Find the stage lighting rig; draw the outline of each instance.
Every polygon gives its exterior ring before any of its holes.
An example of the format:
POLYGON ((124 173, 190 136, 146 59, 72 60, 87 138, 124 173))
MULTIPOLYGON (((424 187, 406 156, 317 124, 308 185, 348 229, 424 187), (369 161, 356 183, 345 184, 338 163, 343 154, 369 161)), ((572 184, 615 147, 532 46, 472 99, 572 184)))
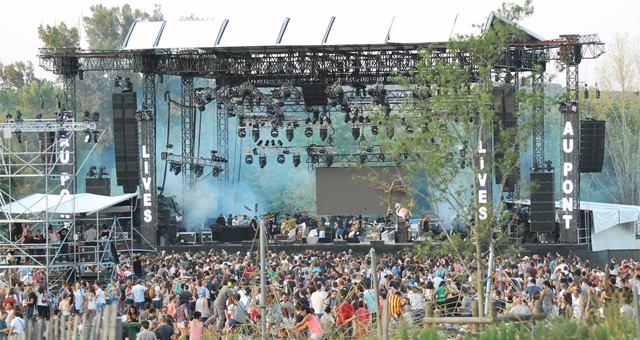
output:
POLYGON ((215 166, 214 166, 212 170, 212 176, 214 177, 218 177, 223 170, 221 167, 215 166))
POLYGON ((381 83, 379 83, 373 86, 372 86, 367 89, 367 93, 371 98, 373 102, 374 103, 378 105, 382 105, 386 100, 387 91, 381 83))
POLYGON ((95 166, 90 166, 89 170, 87 174, 87 177, 93 178, 97 176, 96 175, 97 167, 95 166))
POLYGON ((20 110, 17 110, 16 113, 16 122, 20 123, 24 121, 22 117, 22 114, 20 110))
POLYGON ((253 163, 253 156, 249 154, 247 155, 245 155, 245 163, 250 165, 251 164, 253 163))
POLYGON ((252 139, 255 143, 256 142, 260 139, 260 132, 259 128, 254 127, 252 130, 252 139))
POLYGON ((284 164, 285 162, 285 158, 284 154, 279 154, 277 157, 277 163, 280 164, 284 164))
POLYGON ((238 137, 241 138, 245 138, 246 136, 246 129, 244 128, 239 128, 238 131, 238 137))
POLYGON ((98 178, 102 178, 108 176, 108 173, 106 172, 106 168, 105 166, 101 166, 99 167, 98 178))
POLYGON ((310 127, 306 127, 304 133, 305 137, 310 138, 313 136, 313 129, 310 127))
POLYGON ((358 140, 360 136, 360 128, 358 127, 352 127, 352 136, 354 140, 358 140))
POLYGON ((328 154, 328 155, 325 156, 325 162, 327 167, 331 167, 333 165, 334 159, 333 155, 328 154))
POLYGON ((267 163, 267 159, 265 155, 260 155, 259 158, 259 165, 261 169, 265 167, 267 163))
POLYGON ((84 138, 84 142, 86 143, 90 143, 92 138, 91 137, 91 131, 87 129, 87 130, 84 131, 85 134, 84 138))
POLYGON ((327 127, 324 126, 319 129, 320 140, 323 141, 325 141, 327 139, 328 135, 328 131, 327 127))
POLYGON ((343 103, 344 99, 344 92, 340 83, 341 82, 335 82, 332 86, 328 87, 326 91, 327 93, 327 99, 328 105, 332 107, 336 107, 339 104, 343 103))
POLYGON ((204 167, 201 165, 194 165, 193 167, 193 171, 196 178, 198 178, 202 176, 204 172, 204 167))
POLYGON ((278 138, 279 134, 279 130, 276 128, 272 128, 271 132, 270 133, 271 137, 274 138, 278 138))
POLYGON ((288 126, 286 130, 286 138, 288 142, 292 142, 292 141, 294 137, 294 129, 292 127, 288 126))

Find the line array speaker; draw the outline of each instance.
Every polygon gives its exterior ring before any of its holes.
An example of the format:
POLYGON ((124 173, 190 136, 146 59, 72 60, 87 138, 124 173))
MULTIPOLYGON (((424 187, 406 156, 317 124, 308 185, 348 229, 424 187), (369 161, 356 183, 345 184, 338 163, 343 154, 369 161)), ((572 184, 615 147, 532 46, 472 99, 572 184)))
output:
POLYGON ((580 148, 579 171, 581 173, 596 173, 602 171, 605 147, 605 121, 601 120, 582 120, 580 123, 580 148))
POLYGON ((555 218, 554 180, 554 174, 551 172, 533 172, 530 174, 531 186, 531 204, 530 208, 531 226, 531 232, 537 232, 550 233, 555 231, 556 227, 555 218))
MULTIPOLYGON (((494 101, 494 108, 497 116, 496 123, 494 130, 494 146, 500 146, 494 150, 494 155, 496 164, 500 163, 504 157, 505 148, 512 147, 519 153, 517 139, 517 129, 518 129, 516 113, 516 104, 515 89, 511 88, 502 88, 496 87, 493 89, 494 101), (508 134, 508 140, 503 141, 503 130, 514 130, 514 133, 508 134)), ((519 165, 513 168, 505 174, 497 165, 495 168, 495 177, 496 183, 500 183, 505 182, 503 189, 504 192, 513 192, 520 179, 520 170, 519 165)))
POLYGON ((114 93, 112 97, 113 103, 113 123, 117 185, 122 186, 124 193, 135 193, 140 182, 139 166, 139 137, 137 120, 135 118, 137 107, 137 96, 136 92, 127 92, 125 93, 114 93))

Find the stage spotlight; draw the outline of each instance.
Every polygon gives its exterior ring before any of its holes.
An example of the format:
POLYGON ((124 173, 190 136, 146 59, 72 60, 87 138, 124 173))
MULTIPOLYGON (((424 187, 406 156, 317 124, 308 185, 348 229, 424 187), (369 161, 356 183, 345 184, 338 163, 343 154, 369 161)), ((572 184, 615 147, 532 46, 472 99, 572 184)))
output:
POLYGON ((89 111, 87 110, 88 111, 84 111, 83 116, 83 120, 86 122, 91 120, 90 115, 91 115, 89 111))
POLYGON ((16 139, 19 144, 21 144, 22 143, 21 132, 22 131, 15 131, 16 139))
POLYGON ((360 136, 360 128, 358 127, 352 127, 352 136, 354 140, 358 140, 358 139, 360 136))
POLYGON ((93 141, 94 143, 98 143, 98 136, 99 132, 98 130, 94 130, 93 133, 93 141))
MULTIPOLYGON (((263 142, 263 140, 259 140, 257 144, 258 147, 262 146, 263 142)), ((268 146, 268 140, 266 144, 265 146, 268 146)))
POLYGON ((283 146, 283 142, 281 140, 277 140, 277 144, 280 148, 281 147, 283 146))
POLYGON ((583 93, 584 99, 588 99, 589 97, 589 93, 588 86, 585 82, 584 87, 584 95, 583 93))
POLYGON ((90 129, 89 131, 88 129, 84 131, 85 135, 84 138, 84 142, 86 143, 90 143, 91 141, 91 136, 90 129))
POLYGON ((300 163, 301 160, 300 155, 293 155, 293 163, 294 167, 298 167, 300 163))
POLYGON ((255 127, 252 131, 252 138, 254 142, 257 142, 260 138, 260 130, 256 128, 255 127))
POLYGON ((42 113, 38 113, 36 116, 37 121, 38 120, 41 120, 43 116, 43 115, 42 113))
POLYGON ((548 161, 545 161, 546 166, 546 170, 550 172, 551 171, 553 170, 552 161, 550 160, 546 160, 548 161))
POLYGON ((379 127, 377 125, 373 125, 371 128, 371 131, 372 135, 377 136, 379 131, 379 127))
POLYGON ((241 138, 245 138, 246 136, 246 129, 244 128, 240 128, 238 131, 238 137, 241 138))
POLYGON ((7 122, 10 122, 13 117, 13 115, 9 113, 6 114, 7 122))
POLYGON ((405 131, 406 129, 406 133, 409 134, 413 134, 414 131, 412 126, 411 125, 407 125, 405 131))
POLYGON ((277 138, 279 136, 279 132, 277 128, 274 128, 272 129, 270 134, 272 138, 277 138))
POLYGON ((308 128, 305 128, 304 134, 307 138, 311 138, 313 135, 313 129, 310 127, 306 127, 308 128))
POLYGON ((317 124, 320 119, 320 113, 319 109, 315 108, 313 112, 313 118, 312 122, 313 124, 317 124))
POLYGON ((325 158, 325 162, 327 167, 331 167, 333 165, 333 161, 334 161, 333 155, 326 155, 325 158))
POLYGON ((380 153, 379 155, 378 153, 378 158, 380 161, 381 162, 385 162, 386 158, 384 153, 380 153))
POLYGON ((193 169, 194 174, 197 179, 203 175, 204 167, 201 165, 195 165, 193 169))
POLYGON ((96 175, 95 170, 96 172, 97 168, 96 166, 90 166, 89 170, 87 174, 87 176, 91 178, 91 177, 95 177, 96 175))
POLYGON ((365 164, 367 162, 367 158, 368 158, 366 154, 360 154, 359 157, 359 161, 361 165, 365 164))
POLYGON ((266 156, 262 155, 260 156, 259 157, 259 165, 261 169, 265 167, 267 163, 267 159, 266 156))
POLYGON ((294 129, 290 128, 289 128, 287 129, 286 130, 286 138, 288 142, 291 142, 293 140, 294 136, 294 129))
MULTIPOLYGON (((274 147, 276 146, 276 144, 275 140, 271 140, 271 146, 274 147)), ((267 146, 269 145, 264 145, 267 146)))
POLYGON ((214 166, 212 170, 212 176, 214 177, 218 177, 219 175, 222 171, 222 169, 220 167, 214 166))
POLYGON ((182 169, 181 170, 181 165, 176 163, 172 163, 173 165, 173 171, 175 175, 179 175, 182 169))
POLYGON ((277 157, 277 163, 280 164, 284 164, 285 162, 285 158, 284 154, 279 154, 277 157))
POLYGON ((319 129, 319 132, 321 141, 325 141, 327 139, 328 133, 328 129, 325 127, 323 127, 319 129))
POLYGON ((345 113, 344 124, 345 122, 345 124, 350 122, 351 120, 350 114, 349 113, 345 113))
POLYGON ((251 155, 246 155, 245 158, 245 163, 250 165, 251 164, 253 163, 253 156, 251 155))
POLYGON ((318 164, 319 162, 319 156, 314 154, 310 156, 311 160, 311 163, 314 164, 318 164))

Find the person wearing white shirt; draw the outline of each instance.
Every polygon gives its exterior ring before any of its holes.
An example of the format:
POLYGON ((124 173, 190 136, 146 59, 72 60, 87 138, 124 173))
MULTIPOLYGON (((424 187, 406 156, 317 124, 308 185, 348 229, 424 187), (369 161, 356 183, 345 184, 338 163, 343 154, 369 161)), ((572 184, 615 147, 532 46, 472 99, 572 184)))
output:
POLYGON ((104 290, 96 283, 95 285, 94 283, 95 295, 96 308, 97 312, 101 312, 105 304, 106 306, 106 300, 104 292, 104 290))
POLYGON ((322 289, 322 284, 318 283, 316 285, 316 291, 311 294, 310 300, 311 306, 314 310, 314 313, 319 320, 321 318, 324 311, 324 301, 326 298, 326 293, 322 289))
POLYGON ((74 306, 76 313, 81 314, 82 314, 83 310, 84 295, 81 288, 81 285, 78 281, 75 285, 74 298, 74 306))
POLYGON ((133 298, 134 300, 135 306, 140 312, 144 307, 145 301, 144 292, 148 289, 142 284, 142 280, 138 280, 136 284, 132 289, 133 298))
POLYGON ((20 334, 25 332, 25 325, 26 327, 25 321, 22 317, 22 315, 19 310, 15 310, 14 313, 14 318, 11 320, 8 335, 10 336, 13 334, 20 334))

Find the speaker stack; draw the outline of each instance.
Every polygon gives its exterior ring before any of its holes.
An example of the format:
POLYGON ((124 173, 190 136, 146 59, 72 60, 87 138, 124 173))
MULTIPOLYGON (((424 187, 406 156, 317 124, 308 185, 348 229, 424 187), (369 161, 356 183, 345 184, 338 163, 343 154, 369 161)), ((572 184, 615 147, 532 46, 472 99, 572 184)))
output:
POLYGON ((581 173, 596 173, 602 171, 605 146, 605 121, 599 120, 582 120, 580 123, 580 148, 579 171, 581 173))
POLYGON ((116 161, 116 169, 117 185, 122 186, 124 193, 135 193, 140 182, 139 159, 139 138, 137 121, 135 117, 137 108, 137 96, 135 92, 126 92, 124 93, 114 93, 112 98, 113 100, 113 121, 114 141, 116 161))
POLYGON ((96 194, 97 195, 110 196, 110 178, 86 178, 86 193, 96 194))
POLYGON ((530 174, 531 184, 531 204, 530 208, 531 228, 531 232, 544 233, 552 233, 556 231, 555 212, 554 185, 554 173, 550 172, 533 172, 530 174))
MULTIPOLYGON (((515 89, 511 88, 499 88, 497 87, 493 89, 494 101, 494 107, 497 117, 497 125, 494 129, 494 141, 495 145, 499 145, 503 148, 513 147, 518 151, 517 133, 513 133, 508 140, 502 140, 501 132, 508 129, 517 129, 516 104, 516 98, 515 89)), ((496 183, 500 183, 505 182, 502 192, 514 192, 520 178, 520 169, 518 165, 504 175, 501 169, 497 166, 495 168, 495 177, 496 183)), ((504 150, 496 150, 494 154, 496 165, 500 162, 504 156, 504 150)))

